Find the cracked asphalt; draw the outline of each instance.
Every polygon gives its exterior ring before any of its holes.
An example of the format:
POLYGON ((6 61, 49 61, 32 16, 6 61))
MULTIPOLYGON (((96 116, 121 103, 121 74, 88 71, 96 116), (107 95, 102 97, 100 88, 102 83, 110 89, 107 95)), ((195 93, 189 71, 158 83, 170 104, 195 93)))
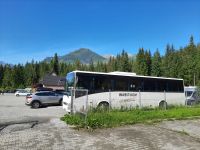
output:
POLYGON ((154 125, 146 125, 140 124, 115 128, 90 131, 82 130, 75 130, 60 120, 60 117, 64 115, 65 113, 61 106, 53 106, 37 109, 32 109, 24 104, 25 97, 16 97, 13 95, 0 95, 0 150, 9 150, 18 149, 22 150, 27 149, 39 149, 43 150, 45 149, 52 150, 56 149, 75 150, 100 150, 102 149, 107 150, 115 149, 119 150, 124 149, 131 150, 136 149, 155 150, 159 149, 164 150, 188 150, 196 150, 200 149, 200 119, 192 120, 165 121, 154 125))

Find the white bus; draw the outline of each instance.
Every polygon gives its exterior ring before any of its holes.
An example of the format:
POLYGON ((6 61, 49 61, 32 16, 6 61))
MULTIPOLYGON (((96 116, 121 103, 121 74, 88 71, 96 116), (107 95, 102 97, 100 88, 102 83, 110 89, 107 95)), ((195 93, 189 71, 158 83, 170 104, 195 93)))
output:
MULTIPOLYGON (((177 105, 185 105, 184 83, 183 79, 146 76, 136 75, 135 73, 123 72, 116 72, 104 73, 100 72, 78 71, 74 71, 67 74, 66 79, 67 83, 66 85, 72 89, 88 89, 88 103, 89 107, 94 107, 103 106, 107 107, 111 106, 112 108, 129 107, 127 108, 140 106, 143 107, 154 107, 172 104, 177 105)), ((85 108, 78 108, 79 106, 82 107, 85 103, 80 94, 76 95, 76 93, 74 97, 75 100, 73 105, 76 107, 76 110, 81 109, 85 108)), ((63 96, 63 107, 66 111, 70 112, 71 98, 70 96, 63 96)))

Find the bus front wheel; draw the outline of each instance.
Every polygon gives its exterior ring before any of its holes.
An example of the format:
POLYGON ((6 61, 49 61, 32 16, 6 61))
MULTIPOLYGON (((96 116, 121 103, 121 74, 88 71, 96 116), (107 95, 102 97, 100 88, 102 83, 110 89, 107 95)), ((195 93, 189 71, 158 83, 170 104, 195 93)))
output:
POLYGON ((99 103, 97 108, 101 110, 108 110, 109 108, 109 103, 107 102, 101 102, 99 103))

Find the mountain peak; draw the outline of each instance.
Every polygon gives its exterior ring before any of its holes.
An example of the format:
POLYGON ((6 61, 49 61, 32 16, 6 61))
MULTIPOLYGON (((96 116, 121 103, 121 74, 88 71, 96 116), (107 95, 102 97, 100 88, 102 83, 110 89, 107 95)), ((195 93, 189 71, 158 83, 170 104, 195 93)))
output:
POLYGON ((92 52, 94 52, 87 48, 81 48, 77 50, 76 50, 70 53, 87 53, 90 52, 88 53, 92 52))
POLYGON ((75 51, 86 51, 84 52, 92 51, 90 49, 86 48, 81 48, 75 51))
MULTIPOLYGON (((107 59, 102 56, 98 54, 87 48, 81 48, 79 49, 74 51, 70 53, 63 56, 59 56, 59 61, 63 62, 72 63, 76 61, 77 60, 78 60, 82 63, 85 64, 89 64, 91 61, 92 60, 95 62, 100 61, 104 61, 107 59)), ((47 57, 44 61, 48 61, 48 63, 51 59, 51 57, 47 57)))

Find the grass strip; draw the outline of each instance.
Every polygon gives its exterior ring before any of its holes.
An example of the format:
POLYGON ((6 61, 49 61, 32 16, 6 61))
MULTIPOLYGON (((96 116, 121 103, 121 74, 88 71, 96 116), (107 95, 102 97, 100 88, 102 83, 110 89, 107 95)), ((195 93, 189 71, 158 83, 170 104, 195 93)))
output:
POLYGON ((167 119, 169 120, 174 119, 184 119, 189 117, 193 117, 200 116, 200 106, 190 107, 183 106, 179 106, 173 107, 175 106, 171 107, 166 110, 156 108, 154 109, 145 108, 143 109, 128 109, 124 110, 118 109, 120 110, 102 111, 90 111, 86 119, 86 121, 84 115, 77 115, 79 114, 73 115, 66 115, 60 119, 64 121, 68 124, 73 125, 80 128, 87 127, 94 129, 99 128, 110 128, 119 126, 124 125, 129 125, 139 123, 152 123, 167 119))

